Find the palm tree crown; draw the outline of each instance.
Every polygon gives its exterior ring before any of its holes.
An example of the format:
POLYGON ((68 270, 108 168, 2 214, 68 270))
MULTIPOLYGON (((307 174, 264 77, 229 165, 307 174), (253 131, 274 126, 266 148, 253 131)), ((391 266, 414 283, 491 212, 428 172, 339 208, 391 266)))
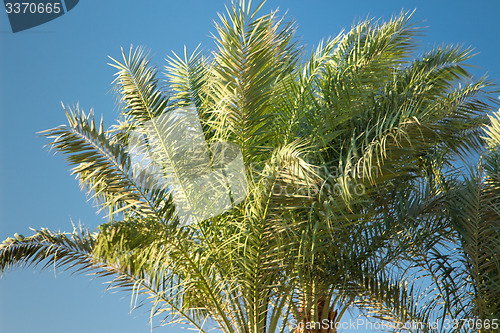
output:
MULTIPOLYGON (((61 267, 115 278, 110 286, 125 290, 151 304, 151 316, 159 315, 164 322, 185 322, 204 332, 214 326, 227 333, 300 332, 336 332, 335 326, 351 306, 396 326, 409 321, 477 319, 492 320, 499 317, 499 229, 500 133, 499 117, 489 114, 494 105, 492 84, 483 78, 476 79, 465 69, 472 50, 455 47, 436 48, 415 58, 417 28, 410 23, 411 13, 403 13, 386 22, 367 20, 323 42, 307 58, 294 36, 295 25, 274 13, 260 15, 261 8, 243 0, 226 8, 215 27, 215 49, 210 55, 201 51, 168 58, 163 81, 142 47, 122 51, 122 60, 110 59, 117 71, 114 83, 122 111, 117 123, 108 129, 90 113, 64 106, 69 123, 43 132, 51 141, 49 146, 65 156, 80 183, 102 209, 108 210, 110 220, 93 232, 79 226, 71 234, 39 230, 33 236, 8 238, 0 247, 0 271, 26 264, 61 267), (247 190, 238 202, 234 188, 230 189, 232 208, 218 215, 186 223, 180 216, 178 192, 190 207, 197 204, 181 180, 189 173, 198 177, 196 169, 182 173, 178 162, 187 156, 176 141, 160 142, 166 131, 161 117, 185 109, 195 110, 203 138, 208 144, 206 170, 215 171, 217 142, 227 142, 239 148, 247 190), (159 175, 170 182, 152 184, 148 174, 137 172, 131 141, 150 160, 154 158, 159 175), (482 151, 479 166, 468 176, 458 175, 457 159, 482 151), (332 324, 327 329, 314 324, 325 320, 332 324), (426 291, 418 290, 419 282, 432 286, 426 291), (133 141, 147 131, 149 139, 133 141)), ((466 331, 462 325, 454 331, 466 331)))

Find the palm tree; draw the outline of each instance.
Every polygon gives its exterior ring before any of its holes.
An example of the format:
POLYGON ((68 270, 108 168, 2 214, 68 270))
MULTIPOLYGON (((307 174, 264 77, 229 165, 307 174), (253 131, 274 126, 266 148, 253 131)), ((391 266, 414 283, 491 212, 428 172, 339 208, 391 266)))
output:
MULTIPOLYGON (((476 165, 468 168, 468 172, 450 177, 446 182, 446 188, 438 200, 445 213, 433 217, 440 222, 440 227, 447 230, 447 237, 442 238, 439 245, 430 244, 417 250, 418 254, 409 260, 425 276, 431 276, 433 289, 427 296, 427 306, 422 308, 421 312, 430 312, 430 308, 437 306, 438 300, 443 302, 441 318, 447 321, 450 331, 457 332, 497 332, 500 325, 500 263, 499 259, 500 247, 500 220, 498 204, 500 198, 499 183, 500 112, 489 116, 490 120, 485 128, 484 137, 485 147, 476 165)), ((412 242, 413 235, 406 240, 412 242)))
MULTIPOLYGON (((100 208, 109 210, 109 221, 93 232, 79 226, 71 234, 41 230, 29 237, 17 235, 4 241, 0 248, 0 271, 26 264, 61 267, 114 278, 111 287, 122 289, 150 304, 152 317, 159 314, 164 322, 186 322, 202 332, 216 326, 225 332, 336 332, 335 326, 349 308, 356 307, 396 325, 412 319, 424 320, 434 307, 419 308, 417 292, 405 277, 404 263, 425 268, 424 252, 454 242, 463 248, 471 270, 481 287, 473 290, 479 315, 484 308, 477 300, 499 280, 485 278, 482 271, 490 272, 492 253, 478 257, 468 246, 467 234, 457 232, 460 212, 442 207, 467 193, 452 189, 451 160, 479 149, 483 142, 481 135, 491 103, 487 103, 491 85, 484 79, 475 80, 463 66, 471 51, 453 47, 435 49, 411 60, 419 30, 409 22, 412 14, 404 13, 385 23, 370 20, 359 23, 350 30, 320 44, 305 62, 301 61, 302 50, 294 38, 295 25, 272 13, 258 16, 263 3, 253 8, 250 1, 231 5, 216 25, 215 50, 209 57, 200 51, 168 59, 166 82, 164 86, 144 49, 131 47, 121 61, 111 59, 117 71, 115 83, 122 109, 118 123, 107 130, 95 121, 94 114, 65 107, 68 124, 43 132, 51 140, 50 147, 65 155, 84 189, 93 197, 100 208), (196 108, 205 140, 211 144, 222 141, 239 146, 249 188, 245 199, 223 214, 185 225, 176 206, 173 185, 152 185, 147 176, 137 174, 129 146, 135 136, 154 120, 186 107, 196 108), (317 326, 326 320, 328 327, 317 326)), ((170 153, 172 143, 161 143, 152 154, 160 157, 159 168, 167 180, 179 173, 170 153)), ((436 293, 431 305, 450 298, 451 293, 436 293)), ((151 141, 143 140, 139 148, 147 154, 153 150, 151 141)), ((163 126, 151 126, 149 134, 161 138, 163 126)), ((186 190, 182 189, 187 204, 194 204, 186 190)), ((498 143, 489 140, 492 150, 498 143)))

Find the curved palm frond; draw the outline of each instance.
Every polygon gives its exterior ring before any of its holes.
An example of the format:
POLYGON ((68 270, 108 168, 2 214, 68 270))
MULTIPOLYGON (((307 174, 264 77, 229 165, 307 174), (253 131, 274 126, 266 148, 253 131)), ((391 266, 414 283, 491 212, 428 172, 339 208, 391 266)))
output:
POLYGON ((121 145, 113 143, 104 129, 102 120, 98 127, 92 113, 86 115, 83 111, 67 109, 66 114, 69 124, 41 132, 45 136, 54 140, 48 145, 64 154, 72 167, 72 174, 76 175, 85 189, 105 207, 110 208, 110 215, 116 214, 125 210, 130 210, 142 216, 154 216, 163 221, 167 221, 171 217, 173 205, 165 198, 169 195, 165 190, 159 189, 148 190, 141 186, 142 180, 132 175, 130 158, 125 148, 121 145))
POLYGON ((157 77, 158 72, 155 68, 150 66, 150 58, 143 48, 138 48, 134 49, 131 45, 128 56, 122 48, 123 63, 110 57, 113 62, 109 64, 119 70, 114 81, 116 90, 118 91, 120 97, 119 101, 123 104, 122 116, 126 117, 131 117, 136 121, 141 123, 151 120, 167 111, 168 99, 161 90, 160 81, 157 77))

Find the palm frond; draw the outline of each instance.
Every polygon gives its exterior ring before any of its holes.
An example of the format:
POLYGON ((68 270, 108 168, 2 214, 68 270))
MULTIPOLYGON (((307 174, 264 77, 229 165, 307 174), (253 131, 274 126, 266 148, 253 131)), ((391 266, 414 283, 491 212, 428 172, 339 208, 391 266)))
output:
POLYGON ((158 70, 150 65, 150 59, 147 53, 141 48, 133 49, 131 45, 128 56, 122 48, 123 63, 110 57, 113 62, 109 64, 118 70, 114 81, 116 89, 119 94, 119 99, 123 107, 122 114, 125 118, 130 117, 139 122, 144 122, 152 119, 167 111, 168 99, 161 89, 160 81, 157 77, 158 70))
POLYGON ((12 238, 7 238, 0 246, 0 272, 4 273, 10 269, 17 266, 34 265, 39 265, 43 264, 42 269, 48 268, 52 265, 56 268, 67 266, 67 269, 74 269, 79 272, 89 271, 100 267, 92 259, 91 253, 95 242, 96 235, 81 227, 75 228, 73 233, 54 233, 46 229, 38 230, 33 236, 27 237, 17 234, 12 238))
POLYGON ((146 189, 141 186, 141 180, 133 176, 131 168, 132 167, 129 155, 123 146, 119 144, 112 143, 104 129, 103 122, 97 125, 92 113, 86 114, 77 108, 76 110, 66 109, 66 114, 69 124, 41 132, 43 135, 54 140, 48 145, 65 155, 67 160, 73 168, 71 173, 76 175, 84 188, 105 207, 110 208, 112 215, 128 209, 142 216, 154 216, 166 222, 172 214, 172 206, 166 198, 169 194, 163 189, 146 189))
POLYGON ((242 148, 244 160, 248 162, 254 162, 257 152, 265 151, 268 147, 273 145, 273 132, 270 128, 274 122, 273 115, 276 111, 271 103, 274 90, 278 82, 286 76, 292 69, 297 59, 297 50, 293 41, 294 26, 290 23, 286 24, 282 19, 277 21, 274 14, 256 17, 261 5, 251 12, 244 10, 247 6, 244 1, 240 4, 227 9, 227 15, 220 15, 220 22, 215 24, 218 35, 214 37, 217 43, 217 50, 214 54, 214 64, 211 71, 212 75, 209 84, 213 101, 214 122, 213 126, 219 138, 232 141, 242 148))
POLYGON ((169 84, 169 87, 172 91, 172 99, 178 101, 179 106, 187 106, 192 105, 196 106, 198 110, 203 110, 203 103, 206 93, 203 88, 207 84, 208 78, 208 66, 206 58, 199 49, 199 45, 189 57, 185 48, 183 58, 175 54, 167 59, 166 73, 169 84))

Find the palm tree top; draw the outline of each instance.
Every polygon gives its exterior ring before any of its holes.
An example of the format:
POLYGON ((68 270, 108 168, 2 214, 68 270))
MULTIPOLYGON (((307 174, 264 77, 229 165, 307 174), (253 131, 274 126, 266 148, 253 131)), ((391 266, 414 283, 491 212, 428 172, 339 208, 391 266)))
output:
POLYGON ((472 50, 453 46, 437 48, 415 57, 419 28, 411 22, 412 12, 403 12, 386 22, 367 20, 321 43, 307 57, 295 37, 295 23, 279 17, 277 13, 260 14, 264 2, 239 1, 228 6, 215 25, 213 53, 207 54, 197 48, 193 53, 168 57, 164 79, 144 48, 122 49, 121 59, 109 58, 116 71, 114 86, 120 105, 119 120, 108 129, 90 113, 63 105, 69 123, 42 132, 50 141, 49 146, 65 157, 81 185, 101 209, 109 211, 109 220, 93 232, 81 227, 68 234, 41 229, 29 237, 16 235, 0 245, 0 269, 2 273, 15 266, 36 265, 60 267, 114 278, 109 287, 125 290, 151 306, 151 316, 160 316, 164 322, 184 322, 203 332, 216 327, 227 333, 302 332, 319 330, 296 327, 292 323, 339 322, 351 306, 395 325, 411 320, 480 318, 484 320, 498 316, 498 236, 497 196, 499 128, 497 115, 491 115, 498 101, 493 98, 496 88, 485 78, 474 78, 466 69, 472 50), (458 177, 455 160, 481 151, 483 155, 476 177, 458 177), (430 275, 434 288, 421 293, 411 279, 430 275), (221 163, 222 143, 227 145, 231 163, 221 163), (458 254, 453 258, 441 250, 454 245, 458 254), (197 141, 196 155, 188 150, 197 141))

